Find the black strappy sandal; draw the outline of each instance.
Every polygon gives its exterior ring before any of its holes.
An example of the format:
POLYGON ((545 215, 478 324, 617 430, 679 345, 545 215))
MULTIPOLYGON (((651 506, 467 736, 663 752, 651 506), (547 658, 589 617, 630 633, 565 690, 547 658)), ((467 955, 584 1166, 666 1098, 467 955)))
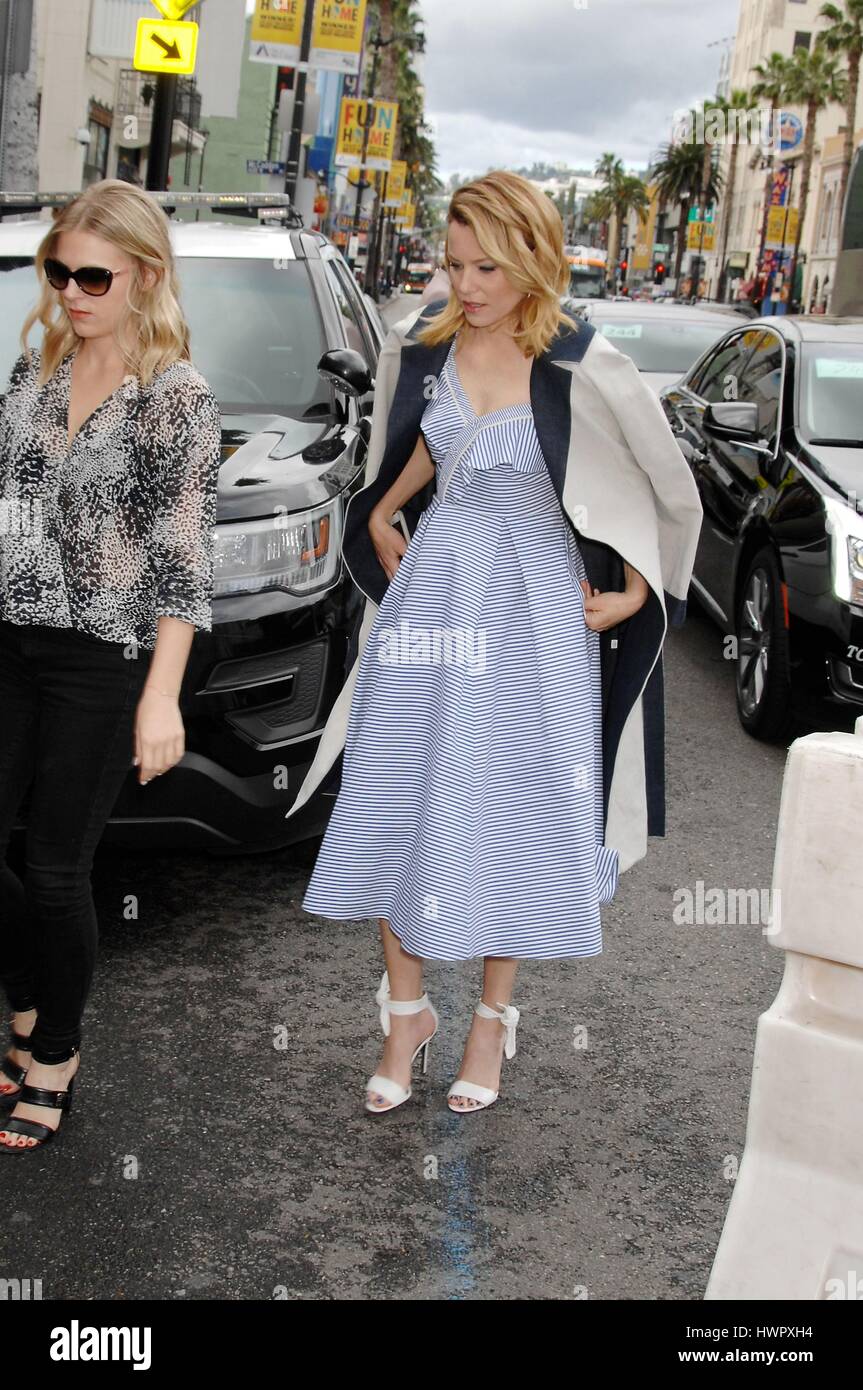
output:
MULTIPOLYGON (((24 1118, 10 1117, 7 1121, 0 1123, 0 1132, 7 1134, 16 1134, 36 1139, 37 1143, 33 1145, 11 1145, 0 1139, 0 1150, 15 1154, 34 1151, 52 1141, 59 1131, 63 1118, 71 1109, 74 1084, 77 1074, 77 1070, 65 1090, 56 1091, 24 1084, 20 1093, 15 1098, 15 1102, 58 1109, 62 1112, 56 1128, 24 1118)), ((67 1060, 76 1055, 79 1049, 75 1048, 69 1052, 67 1060)))
MULTIPOLYGON (((0 1092, 0 1109, 13 1108, 21 1098, 21 1090, 26 1080, 27 1068, 16 1064, 7 1055, 0 1062, 0 1074, 20 1089, 12 1093, 0 1092)), ((11 1045, 18 1050, 30 1052, 30 1036, 25 1037, 17 1033, 10 1027, 11 1045)))

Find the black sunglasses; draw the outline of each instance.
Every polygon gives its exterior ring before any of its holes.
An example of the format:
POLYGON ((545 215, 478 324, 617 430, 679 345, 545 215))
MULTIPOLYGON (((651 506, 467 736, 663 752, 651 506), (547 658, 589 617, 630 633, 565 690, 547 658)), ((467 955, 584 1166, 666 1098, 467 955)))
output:
POLYGON ((91 296, 103 296, 108 292, 115 277, 127 272, 123 270, 114 272, 100 267, 84 267, 72 272, 64 263, 47 257, 43 264, 46 277, 53 288, 62 291, 67 287, 69 280, 73 279, 82 291, 91 296))

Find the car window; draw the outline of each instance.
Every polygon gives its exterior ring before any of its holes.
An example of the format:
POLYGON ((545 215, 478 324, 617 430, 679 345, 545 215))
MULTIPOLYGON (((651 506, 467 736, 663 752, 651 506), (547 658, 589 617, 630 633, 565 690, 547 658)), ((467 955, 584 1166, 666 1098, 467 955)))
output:
MULTIPOLYGON (((22 351, 19 336, 24 320, 39 300, 39 289, 32 257, 1 257, 0 262, 0 346, 0 392, 5 391, 13 365, 22 351)), ((38 326, 31 331, 29 342, 33 346, 38 346, 40 339, 38 326)))
MULTIPOLYGON (((859 447, 863 444, 863 344, 848 342, 804 343, 802 355, 801 429, 805 437, 835 444, 859 447)), ((863 456, 859 467, 863 478, 863 456)))
POLYGON ((753 339, 750 334, 741 334, 722 345, 706 362, 693 381, 689 383, 690 389, 706 401, 713 403, 736 398, 740 379, 751 349, 753 339))
POLYGON ((752 402, 758 406, 758 427, 761 437, 771 442, 775 437, 778 420, 784 361, 783 344, 778 334, 767 330, 759 334, 738 385, 738 400, 752 402))
POLYGON ((181 305, 190 326, 192 358, 211 386, 225 412, 269 410, 290 415, 317 414, 330 398, 329 389, 317 372, 317 362, 324 349, 322 324, 306 262, 251 258, 218 258, 181 256, 177 258, 181 305))
MULTIPOLYGON (((192 360, 207 380, 224 413, 279 413, 302 418, 332 408, 332 389, 317 373, 317 362, 325 349, 320 315, 306 262, 248 257, 196 257, 176 255, 181 308, 189 324, 192 360)), ((0 289, 3 312, 0 316, 0 367, 4 368, 2 391, 20 347, 17 341, 26 312, 38 298, 39 288, 32 260, 2 258, 0 266, 0 289)), ((29 337, 34 346, 41 340, 36 328, 29 337)))
POLYGON ((371 371, 375 368, 376 356, 368 338, 369 330, 365 328, 361 303, 355 288, 349 285, 349 276, 343 274, 341 267, 335 259, 328 259, 324 262, 337 305, 341 314, 347 343, 349 347, 359 352, 365 359, 371 371))
POLYGON ((628 315, 604 318, 600 310, 595 311, 590 320, 601 334, 632 359, 640 371, 649 372, 682 374, 692 366, 707 348, 723 335, 725 328, 721 321, 714 324, 652 317, 652 311, 647 309, 643 319, 628 315))

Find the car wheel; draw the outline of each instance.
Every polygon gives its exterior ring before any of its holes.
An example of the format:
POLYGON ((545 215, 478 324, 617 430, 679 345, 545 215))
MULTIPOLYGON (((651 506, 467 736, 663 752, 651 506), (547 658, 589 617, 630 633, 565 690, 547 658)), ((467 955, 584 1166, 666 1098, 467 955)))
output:
POLYGON ((738 714, 744 729, 754 737, 764 740, 779 740, 789 733, 793 722, 793 714, 788 631, 784 623, 780 573, 776 557, 769 547, 757 553, 750 564, 741 592, 736 625, 737 648, 736 690, 738 714))

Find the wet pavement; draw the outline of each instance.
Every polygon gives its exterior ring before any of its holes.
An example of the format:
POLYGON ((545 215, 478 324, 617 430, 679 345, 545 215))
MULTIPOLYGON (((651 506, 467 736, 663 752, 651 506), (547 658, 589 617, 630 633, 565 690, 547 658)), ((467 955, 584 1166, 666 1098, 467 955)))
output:
POLYGON ((733 668, 721 658, 721 636, 695 608, 685 629, 672 631, 666 646, 669 830, 627 874, 604 916, 604 953, 591 960, 524 963, 514 997, 523 1011, 516 1057, 504 1063, 500 1101, 485 1112, 456 1116, 444 1104, 480 985, 480 964, 429 963, 426 985, 442 1016, 427 1077, 415 1081, 413 1099, 387 1116, 365 1114, 362 1087, 379 1060, 380 1035, 374 995, 381 971, 376 923, 344 924, 310 916, 299 907, 317 845, 243 860, 98 851, 93 879, 101 928, 101 961, 87 1016, 76 1104, 61 1139, 40 1154, 0 1157, 6 1218, 0 1242, 0 1277, 42 1279, 43 1299, 568 1299, 701 1299, 730 1196, 728 1160, 742 1153, 756 1021, 776 993, 783 959, 758 926, 683 926, 673 923, 674 889, 696 885, 769 888, 784 749, 757 744, 740 729, 733 707, 733 668))

